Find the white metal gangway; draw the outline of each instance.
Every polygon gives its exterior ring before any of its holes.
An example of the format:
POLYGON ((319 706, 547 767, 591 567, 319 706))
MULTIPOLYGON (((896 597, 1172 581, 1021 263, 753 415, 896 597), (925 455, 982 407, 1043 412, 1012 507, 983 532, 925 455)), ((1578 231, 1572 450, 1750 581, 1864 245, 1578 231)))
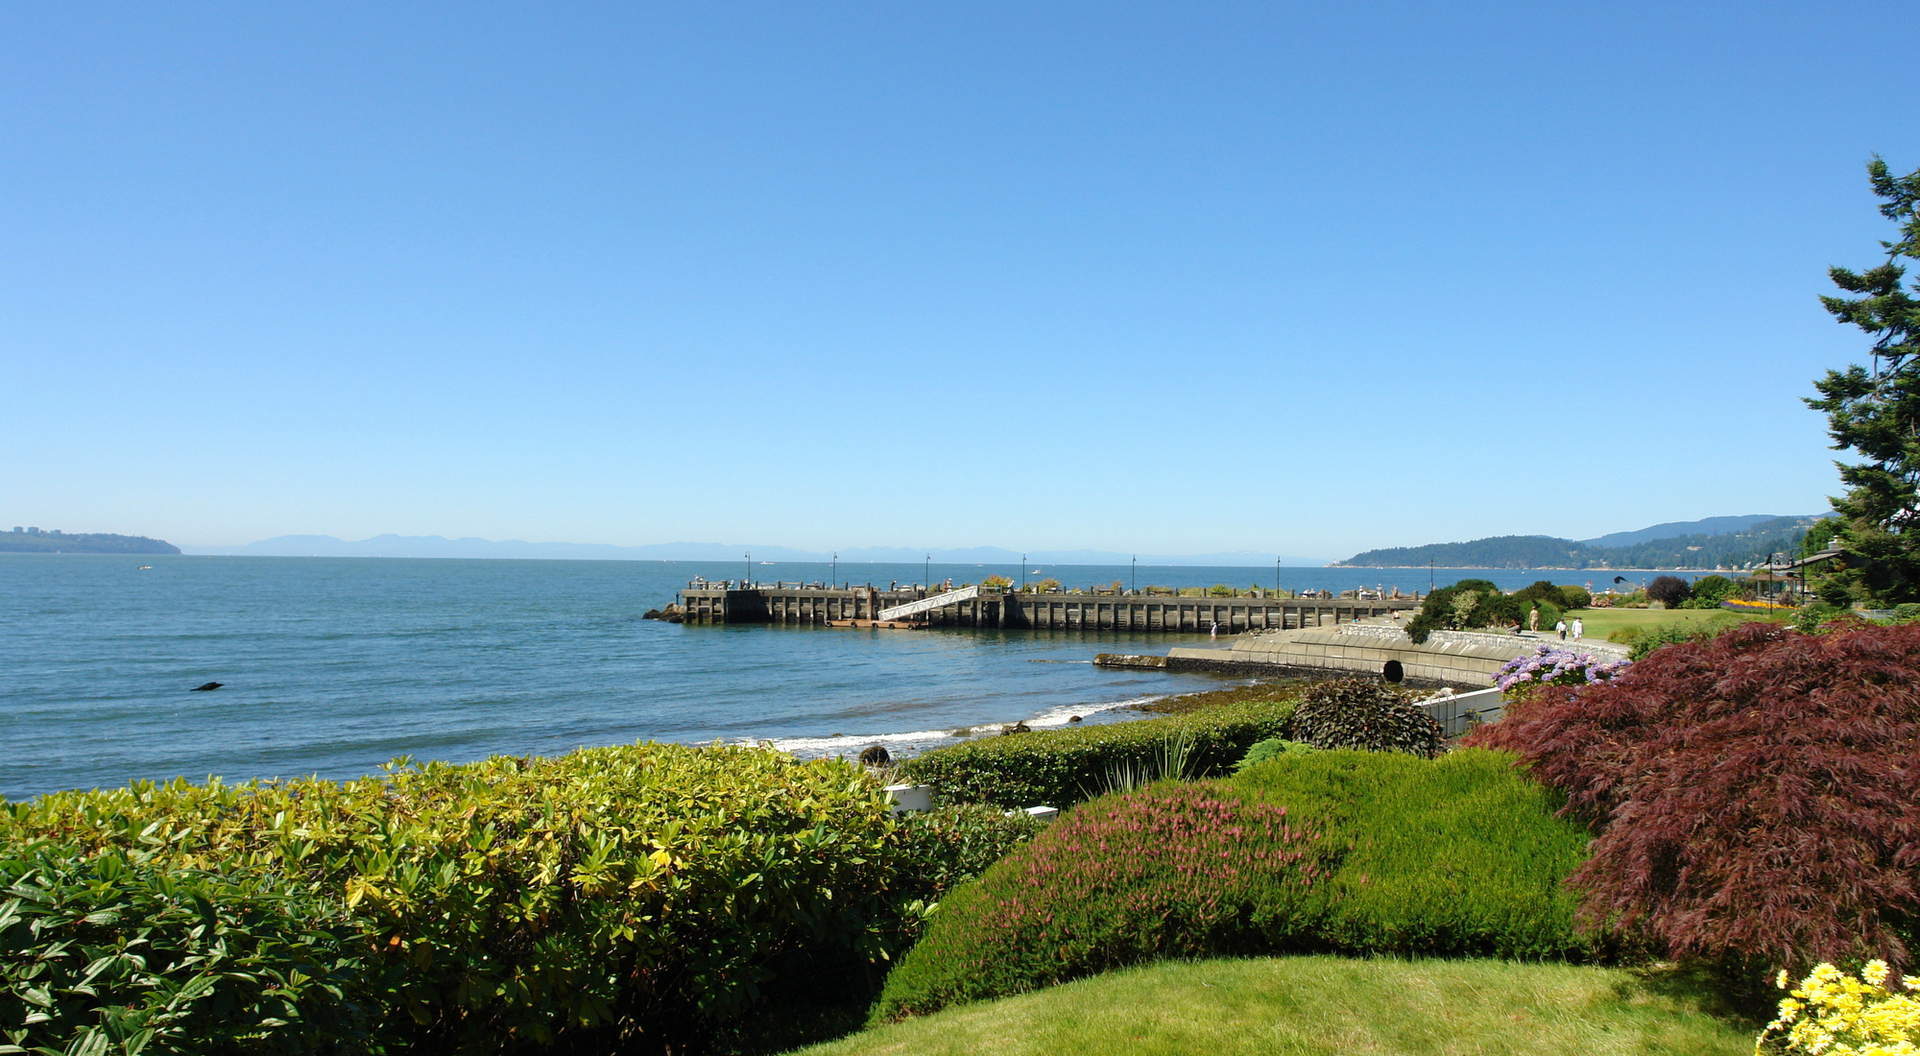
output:
POLYGON ((979 586, 967 586, 961 588, 880 610, 876 618, 881 621, 892 621, 927 612, 944 606, 978 598, 979 586))

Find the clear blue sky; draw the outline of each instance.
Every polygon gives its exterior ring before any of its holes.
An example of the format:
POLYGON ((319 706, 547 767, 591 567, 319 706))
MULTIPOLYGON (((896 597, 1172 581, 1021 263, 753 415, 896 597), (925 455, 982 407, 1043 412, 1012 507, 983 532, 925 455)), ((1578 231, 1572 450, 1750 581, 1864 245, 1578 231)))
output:
POLYGON ((1712 514, 1818 511, 1836 485, 1822 419, 1799 402, 1821 371, 1863 358, 1867 341, 1819 309, 1828 265, 1871 266, 1893 227, 1878 215, 1862 167, 1876 151, 1902 172, 1918 167, 1911 5, 1042 4, 462 5, 6 5, 0 14, 0 523, 132 532, 206 545, 306 531, 356 538, 383 532, 624 543, 706 539, 828 548, 876 544, 1347 555, 1365 547, 1532 532, 1580 537, 1712 514))

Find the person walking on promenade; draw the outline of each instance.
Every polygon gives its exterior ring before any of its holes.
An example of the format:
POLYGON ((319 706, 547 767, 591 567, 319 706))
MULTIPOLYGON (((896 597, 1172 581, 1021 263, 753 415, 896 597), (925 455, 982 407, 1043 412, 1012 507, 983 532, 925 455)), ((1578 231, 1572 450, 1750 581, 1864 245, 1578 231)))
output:
POLYGON ((1567 637, 1567 631, 1568 629, 1566 621, 1563 619, 1556 623, 1555 629, 1558 634, 1560 639, 1564 641, 1567 637))
POLYGON ((1577 640, 1583 637, 1583 623, 1581 619, 1577 617, 1573 620, 1571 629, 1572 637, 1577 640))

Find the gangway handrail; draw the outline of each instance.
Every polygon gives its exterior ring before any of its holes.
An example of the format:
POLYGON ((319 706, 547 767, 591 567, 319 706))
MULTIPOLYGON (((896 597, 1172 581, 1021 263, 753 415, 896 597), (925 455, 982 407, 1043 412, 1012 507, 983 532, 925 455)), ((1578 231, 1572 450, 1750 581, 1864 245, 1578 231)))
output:
POLYGON ((879 611, 876 618, 882 621, 896 620, 926 612, 949 605, 977 598, 979 594, 979 587, 975 585, 960 588, 907 603, 890 607, 879 611))

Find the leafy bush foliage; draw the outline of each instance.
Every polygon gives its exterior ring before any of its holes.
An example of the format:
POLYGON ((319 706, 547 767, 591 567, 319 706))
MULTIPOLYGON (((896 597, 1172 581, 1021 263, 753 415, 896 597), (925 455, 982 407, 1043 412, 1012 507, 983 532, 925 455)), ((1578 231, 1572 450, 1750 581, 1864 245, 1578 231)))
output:
POLYGON ((1567 610, 1583 609, 1591 607, 1593 603, 1593 596, 1585 587, 1577 585, 1559 585, 1558 589, 1561 595, 1561 603, 1563 608, 1567 610))
POLYGON ((1429 593, 1418 612, 1406 623, 1405 630, 1414 643, 1424 643, 1434 630, 1523 625, 1531 604, 1518 596, 1505 594, 1489 580, 1467 579, 1429 593))
POLYGON ((1309 751, 1284 753, 1229 780, 1159 786, 1083 805, 949 897, 919 943, 890 975, 872 1018, 881 1021, 934 1011, 951 1003, 1022 992, 1126 964, 1166 957, 1317 950, 1584 958, 1594 950, 1573 932, 1574 900, 1562 881, 1583 860, 1586 836, 1578 825, 1553 817, 1556 800, 1501 753, 1468 750, 1431 761, 1396 753, 1309 751))
POLYGON ((1543 685, 1576 686, 1614 678, 1627 669, 1631 661, 1600 661, 1590 653, 1582 653, 1543 644, 1532 654, 1516 658, 1502 666, 1495 676, 1494 683, 1510 700, 1543 685))
POLYGON ((1641 628, 1628 628, 1616 633, 1619 640, 1629 644, 1629 661, 1637 661, 1668 645, 1707 640, 1728 629, 1728 625, 1704 624, 1679 622, 1641 628))
MULTIPOLYGON (((1042 824, 1023 812, 1008 815, 1004 810, 980 804, 961 804, 899 815, 889 858, 896 879, 895 892, 923 906, 934 904, 953 887, 976 876, 1041 830, 1042 824)), ((909 938, 917 937, 917 927, 909 938)))
POLYGON ((1825 603, 1816 603, 1801 608, 1793 614, 1792 626, 1803 633, 1814 634, 1821 633, 1835 623, 1846 624, 1855 622, 1857 618, 1853 617, 1849 608, 1825 603))
POLYGON ((1101 799, 1076 810, 949 899, 921 942, 890 976, 872 1017, 878 1022, 931 1012, 952 1003, 1019 992, 1157 957, 1246 952, 1282 945, 1295 937, 1314 885, 1324 877, 1324 854, 1313 832, 1291 819, 1284 808, 1249 803, 1218 785, 1169 782, 1139 792, 1101 799))
POLYGON ((1098 794, 1116 767, 1149 768, 1172 740, 1185 737, 1192 745, 1185 764, 1190 777, 1225 773, 1256 741, 1286 734, 1297 690, 1276 688, 1271 699, 1228 703, 1181 715, 1102 726, 1036 731, 1015 736, 987 738, 949 746, 904 761, 902 771, 912 779, 933 785, 946 801, 985 803, 1010 808, 1038 805, 1067 806, 1098 794))
POLYGON ((1691 597, 1692 589, 1684 579, 1669 575, 1655 577, 1646 587, 1646 594, 1649 599, 1659 602, 1671 609, 1677 608, 1691 597))
POLYGON ((1317 750, 1311 745, 1282 738, 1269 738, 1253 745, 1234 768, 1236 774, 1243 772, 1249 768, 1285 755, 1309 752, 1317 750))
POLYGON ((1654 652, 1617 680, 1576 688, 1547 687, 1511 707, 1506 718, 1470 734, 1467 743, 1512 749, 1531 761, 1535 775, 1567 794, 1569 811, 1601 828, 1590 861, 1576 874, 1585 922, 1643 933, 1674 955, 1795 965, 1878 953, 1897 964, 1910 961, 1920 907, 1920 803, 1912 793, 1920 773, 1920 626, 1859 627, 1811 637, 1774 624, 1747 623, 1709 641, 1676 644, 1654 652))
POLYGON ((378 981, 365 976, 376 939, 338 905, 274 874, 158 868, 151 850, 109 851, 87 859, 71 847, 34 840, 5 848, 0 859, 0 1052, 296 1053, 383 1050, 382 1025, 371 1019, 366 1001, 378 988, 378 981))
MULTIPOLYGON (((912 938, 927 898, 1009 842, 1005 831, 963 818, 902 824, 889 814, 876 783, 849 763, 801 762, 765 750, 645 744, 532 759, 501 757, 470 765, 398 766, 387 779, 191 785, 182 781, 50 796, 0 809, 0 840, 25 845, 44 839, 72 846, 75 859, 49 875, 84 876, 94 860, 138 854, 155 877, 216 874, 199 886, 209 915, 261 920, 259 945, 282 941, 269 890, 254 903, 242 877, 275 878, 332 908, 332 915, 288 902, 319 927, 345 913, 374 944, 344 940, 326 949, 330 973, 378 985, 364 1003, 398 1049, 437 1052, 496 1052, 548 1046, 647 1051, 724 1039, 753 1024, 744 1009, 817 996, 819 980, 853 980, 912 938)), ((290 972, 321 939, 292 932, 261 963, 290 972)), ((57 937, 47 932, 15 956, 51 959, 57 937)), ((129 914, 114 924, 116 941, 133 942, 140 919, 129 914)))
POLYGON ((1340 748, 1404 752, 1430 758, 1444 750, 1444 729, 1401 691, 1372 680, 1351 678, 1323 681, 1306 689, 1288 727, 1290 738, 1321 749, 1340 748))
POLYGON ((1737 593, 1738 586, 1735 581, 1725 576, 1715 574, 1705 576, 1693 582, 1690 587, 1693 600, 1707 602, 1709 607, 1716 605, 1737 593))

